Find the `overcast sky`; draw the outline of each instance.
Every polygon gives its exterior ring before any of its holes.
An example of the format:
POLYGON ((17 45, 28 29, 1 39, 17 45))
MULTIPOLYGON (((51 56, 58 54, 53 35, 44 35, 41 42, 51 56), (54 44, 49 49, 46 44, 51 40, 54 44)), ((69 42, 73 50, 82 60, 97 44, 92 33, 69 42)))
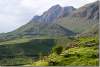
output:
POLYGON ((58 4, 59 4, 64 7, 65 6, 75 6, 73 7, 78 8, 88 3, 96 1, 97 0, 0 0, 0 33, 7 32, 11 31, 17 28, 26 23, 35 15, 41 15, 41 14, 52 6, 58 4))

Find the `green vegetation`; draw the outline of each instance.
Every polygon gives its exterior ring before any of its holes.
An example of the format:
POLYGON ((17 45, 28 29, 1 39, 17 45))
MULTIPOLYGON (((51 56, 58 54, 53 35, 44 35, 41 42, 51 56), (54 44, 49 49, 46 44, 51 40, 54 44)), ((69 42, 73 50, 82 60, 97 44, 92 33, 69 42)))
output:
POLYGON ((59 55, 59 53, 60 55, 63 49, 63 47, 61 46, 57 46, 52 48, 52 52, 53 52, 59 55))
POLYGON ((22 40, 20 38, 20 42, 19 40, 17 41, 18 40, 9 41, 1 43, 3 45, 0 45, 0 55, 3 56, 10 56, 8 55, 14 56, 19 55, 17 56, 22 55, 26 55, 27 57, 27 55, 31 56, 38 55, 41 51, 41 53, 46 54, 49 52, 50 52, 50 50, 55 44, 54 40, 52 39, 40 39, 26 40, 28 41, 22 40), (41 48, 40 46, 41 44, 41 48))
POLYGON ((32 38, 23 38, 19 39, 11 40, 5 42, 1 42, 0 45, 0 65, 9 66, 14 66, 12 65, 17 66, 21 65, 30 66, 77 66, 75 65, 81 66, 79 65, 86 66, 98 66, 99 62, 99 47, 98 49, 99 39, 97 34, 96 36, 86 37, 77 37, 79 38, 71 37, 68 38, 64 37, 54 38, 50 39, 52 38, 45 39, 47 38, 36 39, 32 38), (40 46, 41 45, 43 46, 40 46))
MULTIPOLYGON (((2 42, 0 42, 0 63, 1 63, 0 65, 24 65, 28 64, 25 62, 24 64, 24 60, 28 60, 29 57, 32 61, 38 60, 36 59, 39 59, 40 55, 40 52, 42 56, 40 57, 42 57, 49 54, 51 51, 51 50, 54 46, 64 44, 61 46, 66 46, 66 44, 71 40, 65 37, 58 37, 58 39, 56 38, 46 38, 42 37, 40 38, 35 38, 37 39, 31 38, 17 38, 15 39, 2 42), (19 59, 20 57, 21 61, 19 60, 17 60, 15 59, 19 59), (11 60, 13 62, 8 62, 11 60), (16 63, 19 61, 21 63, 16 63)), ((28 63, 30 63, 29 61, 28 63)))
MULTIPOLYGON (((90 36, 91 35, 87 36, 80 36, 76 37, 78 36, 72 37, 49 37, 45 36, 45 37, 36 36, 36 38, 34 38, 34 36, 30 38, 31 37, 25 37, 17 38, 12 40, 8 40, 6 41, 0 42, 0 65, 5 66, 18 66, 22 65, 29 66, 98 66, 99 64, 99 39, 97 31, 96 33, 94 33, 90 36)), ((88 33, 90 33, 89 31, 91 30, 89 30, 88 33)), ((93 30, 92 28, 91 32, 93 30)))
MULTIPOLYGON (((45 15, 41 15, 44 17, 42 18, 38 18, 40 19, 39 21, 44 18, 43 22, 34 21, 33 19, 28 23, 13 31, 6 33, 1 33, 0 36, 0 66, 40 66, 99 66, 99 34, 98 36, 99 25, 98 21, 99 17, 98 5, 97 3, 99 2, 95 2, 87 5, 75 10, 72 14, 65 15, 64 16, 62 12, 66 12, 66 10, 69 12, 69 10, 66 9, 61 9, 59 13, 58 9, 59 11, 58 7, 56 10, 52 11, 50 9, 50 12, 52 12, 54 13, 49 13, 49 10, 48 12, 42 14, 47 14, 45 15), (44 20, 48 21, 49 19, 50 17, 51 21, 53 19, 55 19, 54 22, 50 22, 50 20, 48 23, 44 22, 44 20), (51 15, 54 14, 53 16, 51 15), (52 17, 55 16, 57 17, 52 17), (47 18, 48 16, 49 18, 47 18), (57 14, 59 15, 56 15, 57 14)), ((66 8, 65 6, 64 8, 66 8)))
POLYGON ((96 23, 97 25, 99 21, 98 20, 94 20, 90 19, 91 20, 86 20, 82 18, 76 17, 65 17, 63 18, 62 18, 57 21, 56 21, 58 25, 61 25, 63 27, 73 31, 73 32, 80 33, 87 30, 87 29, 91 29, 91 27, 95 25, 96 23))
POLYGON ((22 65, 33 64, 31 63, 35 61, 31 59, 33 58, 22 56, 21 57, 17 57, 13 58, 14 57, 7 58, 9 57, 0 59, 0 66, 21 66, 22 65))
POLYGON ((98 40, 98 38, 92 37, 88 38, 84 38, 80 37, 79 39, 78 37, 78 40, 73 41, 76 42, 77 46, 72 47, 68 49, 66 49, 62 51, 62 49, 59 45, 59 48, 58 46, 53 48, 53 52, 48 56, 44 59, 38 61, 32 64, 33 66, 37 65, 35 66, 41 66, 40 64, 44 63, 43 64, 42 66, 97 66, 99 65, 99 52, 98 45, 100 44, 97 44, 98 40), (84 46, 86 45, 82 43, 87 43, 88 42, 92 45, 90 46, 84 46), (59 53, 58 55, 57 53, 60 49, 61 54, 59 53), (92 43, 95 43, 93 46, 92 43))
POLYGON ((77 33, 72 32, 71 30, 67 29, 62 26, 59 25, 55 23, 41 23, 32 21, 32 22, 27 23, 29 24, 24 25, 21 27, 11 32, 5 33, 0 35, 0 39, 7 39, 5 40, 10 39, 16 38, 20 37, 18 38, 25 37, 33 37, 40 36, 38 37, 45 36, 52 37, 65 36, 72 36, 76 34, 77 33))
POLYGON ((32 66, 48 66, 49 64, 47 61, 41 60, 39 61, 38 61, 32 64, 32 66))

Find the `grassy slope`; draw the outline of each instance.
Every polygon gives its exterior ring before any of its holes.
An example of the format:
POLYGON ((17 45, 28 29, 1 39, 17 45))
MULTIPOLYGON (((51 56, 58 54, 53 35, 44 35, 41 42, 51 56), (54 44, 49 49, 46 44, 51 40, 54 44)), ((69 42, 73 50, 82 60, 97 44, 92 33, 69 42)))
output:
POLYGON ((76 35, 78 36, 85 37, 90 37, 95 35, 96 33, 98 36, 99 30, 99 24, 94 24, 94 25, 80 34, 76 35))
POLYGON ((14 54, 14 56, 19 55, 31 55, 29 56, 34 55, 38 55, 40 52, 43 53, 41 52, 46 53, 50 51, 50 47, 51 49, 54 45, 54 43, 53 39, 44 39, 40 40, 42 39, 27 40, 23 39, 19 39, 19 40, 8 41, 4 43, 5 42, 1 43, 3 45, 0 45, 0 55, 9 56, 9 55, 13 56, 14 54), (41 44, 41 48, 40 46, 41 44), (6 53, 3 53, 4 52, 6 53))
POLYGON ((40 22, 42 23, 32 21, 32 22, 27 23, 29 24, 24 25, 21 27, 11 32, 10 32, 3 34, 0 35, 0 39, 6 39, 19 37, 26 36, 32 36, 30 37, 37 36, 56 36, 54 37, 59 36, 70 36, 75 35, 75 33, 69 30, 68 29, 61 26, 57 24, 53 23, 44 23, 40 22))
POLYGON ((34 56, 37 58, 40 54, 41 53, 43 55, 48 55, 49 51, 50 53, 51 48, 55 46, 56 45, 61 45, 65 47, 66 45, 66 44, 71 40, 66 37, 59 37, 55 38, 51 37, 45 38, 47 37, 39 37, 41 38, 36 37, 38 38, 33 39, 35 38, 20 38, 20 39, 18 38, 13 40, 9 40, 4 42, 0 42, 0 65, 23 65, 30 64, 35 60, 31 58, 34 56), (28 60, 27 61, 27 62, 24 61, 28 60))
POLYGON ((99 39, 97 34, 96 32, 96 36, 94 33, 94 36, 84 37, 83 36, 78 38, 70 38, 70 39, 66 37, 56 37, 58 38, 48 37, 49 38, 42 37, 38 38, 37 36, 37 39, 31 38, 24 38, 24 37, 20 39, 10 40, 12 41, 1 42, 0 44, 0 65, 24 65, 41 66, 49 66, 47 65, 53 66, 51 65, 56 66, 63 65, 67 66, 70 65, 74 66, 77 65, 81 66, 79 65, 85 66, 89 65, 89 66, 93 65, 95 66, 99 64, 98 61, 99 61, 98 56, 98 46, 99 42, 98 39, 99 39), (63 52, 59 55, 58 55, 54 53, 50 53, 52 54, 48 53, 51 55, 44 57, 45 56, 41 57, 45 59, 43 59, 39 60, 35 62, 34 61, 29 55, 31 55, 38 54, 38 56, 41 52, 45 54, 46 53, 51 50, 54 46, 57 46, 55 45, 60 45, 64 46, 64 48, 63 52), (2 57, 1 55, 6 56, 12 55, 15 57, 13 58, 2 57), (41 47, 39 46, 42 45, 41 47), (69 50, 68 48, 69 46, 69 50), (27 63, 26 61, 27 59, 27 63), (72 47, 73 46, 75 47, 72 47))
POLYGON ((56 20, 56 23, 64 27, 77 33, 79 33, 91 28, 93 25, 98 23, 98 20, 88 20, 81 18, 73 17, 69 18, 71 17, 65 17, 61 19, 60 18, 57 22, 56 20))
POLYGON ((44 56, 44 59, 38 61, 32 64, 34 66, 61 66, 59 65, 66 66, 98 66, 99 64, 99 43, 98 28, 97 30, 98 26, 95 27, 94 25, 94 27, 90 29, 83 34, 86 36, 81 36, 77 38, 76 38, 69 43, 68 44, 70 45, 65 48, 64 49, 60 55, 58 55, 54 53, 52 53, 48 56, 45 58, 44 56))
POLYGON ((70 66, 68 65, 73 66, 81 66, 79 65, 84 66, 98 66, 99 64, 99 57, 98 46, 99 40, 98 42, 98 37, 93 37, 87 38, 79 37, 81 38, 77 38, 79 39, 74 42, 77 44, 77 47, 66 49, 68 50, 65 49, 60 55, 54 54, 56 53, 51 53, 47 58, 40 60, 32 64, 34 66, 49 66, 47 65, 54 66, 60 66, 58 65, 63 66, 63 65, 66 66, 70 66), (87 42, 91 44, 95 44, 94 45, 88 46, 87 42))
MULTIPOLYGON (((80 65, 78 66, 83 65, 87 65, 85 66, 90 65, 90 66, 93 65, 98 65, 98 46, 99 42, 98 39, 99 39, 97 34, 98 34, 97 32, 93 34, 95 36, 88 36, 76 38, 72 39, 74 38, 62 37, 51 37, 45 36, 41 37, 39 36, 35 36, 35 40, 33 36, 33 38, 29 38, 25 37, 14 39, 16 40, 11 40, 4 42, 0 42, 0 54, 1 58, 0 56, 0 65, 26 65, 41 66, 45 66, 52 65, 50 66, 55 65, 53 66, 62 65, 67 65, 65 66, 72 65, 80 65), (48 52, 50 52, 53 47, 57 45, 61 45, 64 46, 64 50, 60 55, 54 54, 56 53, 52 53, 48 56, 42 58, 45 58, 40 60, 36 62, 34 62, 34 60, 28 55, 36 55, 42 53, 43 53, 44 56, 45 52, 47 56, 48 52), (1 56, 2 55, 5 56, 13 55, 14 57, 15 58, 3 57, 1 56), (51 62, 52 60, 54 63, 53 65, 51 62), (27 61, 27 62, 24 61, 28 60, 27 61), (41 47, 39 46, 42 45, 41 47), (71 47, 74 46, 73 48, 71 47), (9 62, 10 61, 12 62, 9 62)), ((87 31, 89 32, 86 32, 92 34, 91 32, 95 31, 95 28, 93 28, 87 31)))

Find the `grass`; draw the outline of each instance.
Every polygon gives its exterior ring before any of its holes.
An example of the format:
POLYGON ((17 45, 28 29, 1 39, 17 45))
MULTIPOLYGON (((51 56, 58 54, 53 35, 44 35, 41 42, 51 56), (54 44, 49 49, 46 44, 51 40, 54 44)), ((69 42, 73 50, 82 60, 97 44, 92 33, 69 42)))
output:
POLYGON ((42 62, 44 66, 46 63, 49 65, 45 65, 48 66, 60 66, 58 65, 63 66, 98 66, 99 64, 99 60, 97 55, 97 53, 98 55, 97 50, 93 49, 93 47, 87 47, 89 48, 85 47, 87 48, 82 47, 80 48, 72 48, 68 50, 65 51, 60 55, 59 56, 53 53, 54 54, 49 55, 48 59, 44 60, 45 61, 47 62, 45 63, 46 62, 40 61, 35 62, 36 64, 36 66, 42 66, 42 62))
MULTIPOLYGON (((61 54, 59 55, 55 53, 55 52, 50 54, 47 58, 43 59, 44 62, 45 60, 48 65, 45 66, 98 66, 99 64, 99 50, 96 45, 99 45, 97 44, 96 44, 92 46, 87 47, 89 46, 79 46, 79 45, 76 47, 71 48, 63 50, 61 54)), ((80 44, 84 45, 81 43, 89 42, 87 41, 91 42, 92 45, 92 42, 90 41, 95 40, 94 42, 99 42, 97 40, 99 39, 96 37, 90 37, 88 38, 78 38, 80 39, 76 42, 80 42, 80 44)), ((41 61, 34 62, 37 63, 36 66, 41 66, 43 65, 39 65, 42 63, 42 59, 41 61)), ((35 66, 34 64, 33 66, 35 66)))
POLYGON ((4 44, 2 45, 7 44, 13 44, 22 43, 26 43, 30 41, 31 40, 33 39, 22 38, 24 39, 17 39, 4 42, 1 42, 0 45, 1 45, 4 44))
MULTIPOLYGON (((11 66, 10 62, 8 61, 13 61, 13 64, 11 65, 16 65, 18 64, 15 63, 19 61, 20 63, 18 65, 21 64, 21 65, 25 63, 23 63, 24 61, 23 56, 30 57, 31 57, 35 56, 37 60, 38 58, 40 53, 42 53, 43 57, 44 55, 48 55, 50 52, 50 51, 52 48, 53 47, 56 45, 60 45, 63 44, 62 46, 66 46, 66 43, 70 41, 71 40, 65 37, 58 37, 58 39, 56 38, 52 39, 54 38, 42 38, 40 39, 36 38, 38 39, 30 38, 19 38, 21 39, 18 38, 16 39, 3 42, 0 42, 0 58, 4 58, 2 59, 0 59, 1 62, 0 63, 3 63, 1 64, 0 65, 10 64, 11 66), (17 58, 18 56, 22 57, 23 61, 22 59, 22 64, 21 61, 20 60, 16 60, 16 56, 17 58), (3 64, 4 62, 5 61, 8 63, 3 64), (12 59, 8 58, 11 57, 12 57, 12 59)), ((28 61, 28 58, 27 59, 28 61)))
POLYGON ((98 20, 93 21, 95 20, 85 20, 82 18, 77 18, 79 17, 74 18, 70 17, 72 18, 68 17, 63 17, 65 18, 59 19, 57 22, 56 20, 57 24, 58 24, 64 27, 77 33, 79 33, 91 28, 92 25, 93 27, 93 25, 98 23, 98 20))
POLYGON ((30 64, 33 62, 32 58, 26 57, 17 57, 13 58, 3 58, 3 61, 1 58, 0 62, 0 66, 19 66, 23 65, 30 64))
POLYGON ((99 51, 98 46, 99 42, 98 40, 98 36, 94 36, 96 37, 85 37, 73 38, 69 38, 69 39, 65 37, 59 37, 58 39, 54 38, 56 39, 52 39, 46 38, 48 39, 43 38, 39 39, 32 39, 28 38, 30 39, 26 38, 28 39, 21 38, 23 39, 18 39, 10 41, 3 42, 1 46, 0 44, 0 65, 4 65, 5 66, 7 65, 12 66, 12 65, 16 66, 20 65, 31 66, 98 66, 99 64, 99 51), (50 50, 56 46, 63 46, 63 49, 61 53, 59 54, 58 54, 55 52, 50 52, 52 51, 50 50), (15 56, 13 58, 1 57, 1 55, 8 56, 10 55, 15 56), (38 55, 38 57, 35 59, 31 58, 35 55, 38 55), (73 46, 74 44, 78 46, 71 47, 67 49, 65 49, 69 46, 73 46), (88 42, 90 45, 89 47, 87 44, 88 42), (39 56, 41 54, 41 58, 39 58, 39 56), (96 44, 93 44, 94 43, 96 44))
POLYGON ((33 65, 32 63, 32 66, 48 66, 49 63, 47 61, 41 60, 37 62, 36 61, 33 65))

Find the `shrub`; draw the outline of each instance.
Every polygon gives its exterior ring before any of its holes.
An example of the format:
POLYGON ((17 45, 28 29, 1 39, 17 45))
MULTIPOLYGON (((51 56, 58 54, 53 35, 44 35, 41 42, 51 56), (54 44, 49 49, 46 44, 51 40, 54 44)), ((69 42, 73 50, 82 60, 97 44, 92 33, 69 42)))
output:
POLYGON ((58 54, 58 55, 61 54, 62 50, 63 52, 63 47, 61 46, 54 46, 56 47, 52 48, 52 52, 58 54))
POLYGON ((54 66, 58 64, 58 62, 56 61, 49 61, 49 65, 52 66, 54 66))

